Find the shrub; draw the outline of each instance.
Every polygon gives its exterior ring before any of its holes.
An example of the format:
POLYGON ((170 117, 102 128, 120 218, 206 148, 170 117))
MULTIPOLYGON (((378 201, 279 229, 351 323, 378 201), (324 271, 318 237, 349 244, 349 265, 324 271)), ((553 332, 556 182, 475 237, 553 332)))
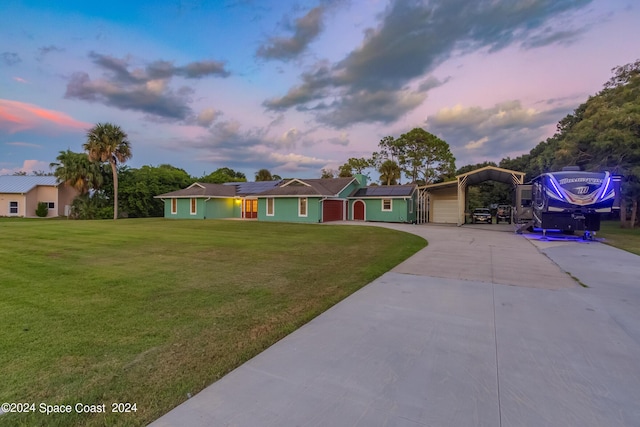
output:
POLYGON ((39 202, 38 204, 35 212, 38 217, 46 217, 48 214, 48 204, 44 202, 39 202))

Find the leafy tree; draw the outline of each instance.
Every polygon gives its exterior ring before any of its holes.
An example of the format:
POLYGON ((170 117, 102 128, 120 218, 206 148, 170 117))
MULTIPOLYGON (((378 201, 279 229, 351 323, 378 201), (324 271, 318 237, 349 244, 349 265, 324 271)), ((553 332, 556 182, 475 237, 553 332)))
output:
POLYGON ((409 132, 400 136, 396 142, 398 149, 399 164, 405 173, 405 175, 415 183, 421 180, 426 184, 442 181, 453 178, 455 170, 455 158, 451 152, 448 144, 439 138, 421 128, 414 128, 409 132))
POLYGON ((108 198, 101 192, 97 192, 91 195, 87 194, 80 195, 73 200, 71 207, 71 212, 70 217, 74 219, 107 219, 113 216, 113 206, 109 204, 108 198))
MULTIPOLYGON (((373 159, 361 158, 349 158, 348 161, 339 168, 339 176, 344 177, 351 177, 354 173, 359 174, 365 174, 365 170, 372 167, 374 167, 377 165, 373 159)), ((375 153, 377 155, 381 154, 375 153)))
POLYGON ((222 167, 209 174, 198 179, 199 182, 208 183, 215 183, 220 184, 228 182, 246 182, 246 177, 244 173, 236 171, 230 168, 226 167, 222 167))
POLYGON ((339 167, 339 171, 338 176, 343 178, 346 177, 353 177, 353 169, 347 162, 339 167))
POLYGON ((528 166, 530 161, 530 154, 525 154, 520 156, 513 159, 509 157, 504 158, 500 161, 498 166, 502 168, 527 173, 528 166))
POLYGON ((325 169, 324 167, 321 171, 321 179, 331 179, 335 177, 336 173, 333 169, 325 169))
MULTIPOLYGON (((613 68, 614 76, 604 85, 604 89, 596 95, 591 97, 577 109, 570 126, 563 130, 561 144, 557 155, 564 163, 577 165, 586 170, 607 170, 623 175, 623 202, 631 204, 632 210, 630 226, 633 227, 637 218, 638 202, 640 198, 640 60, 633 63, 613 68)), ((626 220, 626 209, 624 205, 621 210, 621 218, 623 225, 626 220)))
POLYGON ((378 169, 388 160, 395 161, 408 178, 414 183, 422 183, 426 184, 442 181, 453 178, 455 170, 455 159, 448 144, 434 135, 421 128, 415 128, 396 139, 391 136, 384 137, 379 143, 380 152, 374 152, 371 161, 378 169))
POLYGON ((378 171, 380 174, 380 181, 382 185, 396 185, 401 175, 401 170, 398 164, 393 160, 388 159, 383 162, 378 169, 378 171))
POLYGON ((369 168, 374 167, 370 159, 365 158, 349 158, 348 163, 356 174, 365 174, 365 170, 369 168))
POLYGON ((640 60, 636 60, 635 62, 620 66, 615 67, 611 70, 614 74, 614 76, 610 78, 611 79, 604 84, 605 89, 614 89, 619 87, 624 86, 640 76, 640 60))
POLYGON ((153 166, 143 166, 138 169, 118 168, 121 210, 126 213, 128 217, 162 217, 164 213, 164 203, 160 200, 153 197, 158 195, 185 188, 195 181, 185 170, 164 164, 157 167, 153 166))
POLYGON ((26 176, 27 174, 27 172, 23 171, 18 171, 13 173, 14 176, 26 176))
POLYGON ((255 173, 255 181, 270 181, 274 180, 273 176, 269 170, 267 169, 261 169, 255 173))
POLYGON ((374 158, 377 157, 384 159, 389 159, 397 162, 403 153, 403 148, 397 139, 391 136, 384 136, 379 143, 380 152, 374 154, 374 158))
POLYGON ((55 169, 54 174, 60 182, 64 182, 77 190, 81 194, 86 194, 91 189, 100 189, 103 183, 103 171, 98 163, 91 162, 86 154, 82 153, 76 153, 69 150, 64 151, 60 151, 56 159, 57 162, 50 163, 50 167, 55 169))
POLYGON ((87 132, 87 141, 83 146, 84 150, 88 152, 89 160, 96 162, 108 162, 111 167, 113 182, 113 213, 114 221, 118 216, 118 183, 117 164, 125 162, 132 157, 130 142, 126 133, 118 126, 108 123, 99 123, 87 132))

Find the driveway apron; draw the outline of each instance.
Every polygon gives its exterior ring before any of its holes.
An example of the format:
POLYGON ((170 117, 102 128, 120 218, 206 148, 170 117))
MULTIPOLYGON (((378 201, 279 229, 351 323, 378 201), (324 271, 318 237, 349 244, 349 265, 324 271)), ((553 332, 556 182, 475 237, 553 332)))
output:
POLYGON ((362 223, 363 225, 384 226, 424 236, 430 245, 154 422, 152 426, 475 426, 640 426, 640 258, 599 243, 565 242, 553 245, 511 233, 465 227, 403 225, 362 223))

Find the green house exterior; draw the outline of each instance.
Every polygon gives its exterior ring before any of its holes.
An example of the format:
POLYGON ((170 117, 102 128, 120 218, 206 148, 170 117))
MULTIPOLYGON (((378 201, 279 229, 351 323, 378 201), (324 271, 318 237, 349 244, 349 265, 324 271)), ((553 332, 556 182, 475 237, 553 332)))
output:
POLYGON ((258 221, 265 221, 288 222, 315 223, 322 222, 321 213, 321 197, 272 197, 273 203, 273 215, 268 215, 267 210, 267 198, 263 197, 258 197, 258 221), (306 214, 299 212, 299 207, 301 203, 306 203, 307 209, 306 214), (300 198, 306 200, 301 202, 300 198))
POLYGON ((344 220, 357 220, 387 222, 407 222, 412 223, 416 221, 417 192, 415 185, 375 186, 366 187, 366 177, 361 174, 351 178, 317 179, 292 179, 282 182, 268 182, 217 184, 195 183, 185 189, 156 196, 164 201, 164 218, 183 219, 256 219, 260 221, 315 223, 344 220))
POLYGON ((264 221, 316 223, 347 219, 348 209, 347 198, 365 183, 364 175, 350 178, 318 179, 291 179, 280 186, 264 192, 258 195, 258 220, 264 221))
POLYGON ((221 219, 238 218, 255 219, 257 215, 257 199, 253 194, 277 186, 279 181, 272 182, 248 183, 217 184, 195 183, 184 189, 160 195, 154 197, 164 200, 164 217, 175 219, 221 219))
POLYGON ((349 220, 356 220, 384 222, 415 223, 417 218, 416 205, 417 207, 417 188, 413 185, 393 185, 391 186, 365 187, 355 192, 349 199, 349 220))

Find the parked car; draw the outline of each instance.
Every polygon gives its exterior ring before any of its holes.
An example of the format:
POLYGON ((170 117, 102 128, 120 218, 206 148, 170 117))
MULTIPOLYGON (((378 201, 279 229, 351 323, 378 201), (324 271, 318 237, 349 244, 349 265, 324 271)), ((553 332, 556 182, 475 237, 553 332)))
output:
POLYGON ((491 211, 487 208, 476 208, 472 213, 472 219, 471 217, 472 224, 481 223, 486 223, 491 224, 492 222, 492 218, 491 211))
POLYGON ((503 221, 508 223, 511 224, 511 206, 507 205, 498 205, 497 209, 496 218, 496 222, 497 224, 503 221))

